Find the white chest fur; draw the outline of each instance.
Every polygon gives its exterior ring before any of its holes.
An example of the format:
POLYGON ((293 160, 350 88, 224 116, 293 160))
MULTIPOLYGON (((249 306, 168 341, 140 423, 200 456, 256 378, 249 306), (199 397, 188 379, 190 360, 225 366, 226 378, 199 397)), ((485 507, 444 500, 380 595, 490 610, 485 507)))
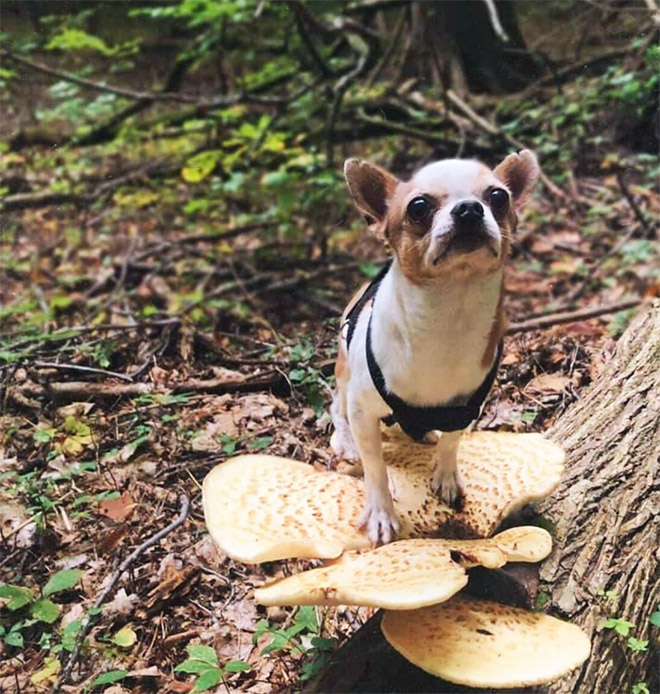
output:
POLYGON ((431 405, 465 401, 459 396, 471 394, 485 378, 490 366, 483 367, 482 362, 495 318, 501 290, 501 271, 464 281, 453 280, 422 287, 411 284, 405 277, 396 259, 392 267, 379 288, 373 310, 372 329, 372 347, 389 389, 410 404, 431 405))

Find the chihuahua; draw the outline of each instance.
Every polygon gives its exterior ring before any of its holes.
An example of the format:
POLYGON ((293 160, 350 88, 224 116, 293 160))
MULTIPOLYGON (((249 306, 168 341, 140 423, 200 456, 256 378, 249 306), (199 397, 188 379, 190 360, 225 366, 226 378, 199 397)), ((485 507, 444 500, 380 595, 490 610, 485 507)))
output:
POLYGON ((400 180, 380 167, 353 158, 346 161, 344 171, 350 195, 373 233, 392 247, 393 260, 351 299, 342 317, 336 370, 336 386, 331 411, 335 431, 331 442, 337 457, 362 463, 367 501, 359 522, 375 545, 395 540, 399 527, 395 514, 382 452, 380 421, 399 425, 411 438, 435 445, 431 487, 445 503, 459 509, 462 502, 461 480, 456 461, 460 434, 477 418, 496 375, 506 323, 503 311, 503 267, 517 223, 517 211, 525 204, 540 171, 535 155, 527 149, 506 157, 494 170, 474 160, 448 159, 426 165, 407 181, 400 180))

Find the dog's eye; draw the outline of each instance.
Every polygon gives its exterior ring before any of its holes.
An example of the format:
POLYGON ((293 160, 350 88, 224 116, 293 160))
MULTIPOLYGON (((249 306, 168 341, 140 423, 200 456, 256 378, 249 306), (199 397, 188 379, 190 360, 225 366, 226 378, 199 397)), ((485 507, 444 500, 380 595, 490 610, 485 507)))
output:
POLYGON ((496 188, 489 193, 489 203, 492 209, 495 214, 502 214, 507 211, 509 203, 509 195, 505 190, 496 188))
POLYGON ((426 220, 430 214, 433 208, 432 204, 425 198, 420 196, 413 199, 407 206, 407 215, 412 222, 416 223, 420 223, 426 220))

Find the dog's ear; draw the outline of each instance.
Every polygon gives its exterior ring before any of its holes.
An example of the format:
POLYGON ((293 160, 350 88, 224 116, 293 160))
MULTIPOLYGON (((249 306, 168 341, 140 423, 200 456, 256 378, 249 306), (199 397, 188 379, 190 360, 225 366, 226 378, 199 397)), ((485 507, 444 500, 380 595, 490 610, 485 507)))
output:
POLYGON ((512 195, 514 208, 520 209, 526 202, 538 178, 540 170, 536 157, 533 152, 527 149, 523 149, 517 153, 508 155, 494 170, 495 175, 506 184, 512 195))
POLYGON ((348 159, 344 166, 344 173, 351 196, 358 210, 363 214, 370 230, 380 237, 384 239, 387 219, 388 200, 392 197, 399 180, 383 169, 368 162, 355 159, 348 159))

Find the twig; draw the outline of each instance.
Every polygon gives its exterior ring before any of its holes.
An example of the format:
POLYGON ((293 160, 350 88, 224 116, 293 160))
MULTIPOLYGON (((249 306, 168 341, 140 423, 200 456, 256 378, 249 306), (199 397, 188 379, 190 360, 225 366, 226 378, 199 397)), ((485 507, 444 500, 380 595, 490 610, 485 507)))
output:
POLYGON ((153 101, 183 103, 196 105, 207 109, 232 106, 242 103, 249 103, 261 105, 283 105, 291 103, 304 94, 311 86, 306 85, 293 94, 271 97, 266 97, 247 92, 208 99, 201 99, 197 97, 173 92, 145 92, 109 85, 80 77, 70 73, 54 69, 48 66, 17 55, 11 51, 2 48, 0 52, 0 58, 4 58, 35 71, 93 90, 113 94, 142 102, 155 102, 153 101))
MULTIPOLYGON (((178 518, 143 542, 127 557, 121 563, 112 576, 110 582, 97 598, 93 606, 93 610, 98 610, 108 597, 124 572, 148 549, 155 545, 162 539, 185 522, 189 513, 190 501, 187 495, 181 494, 179 498, 179 514, 178 518)), ((52 694, 57 694, 70 678, 71 673, 79 658, 84 640, 92 625, 94 615, 89 614, 83 619, 80 631, 77 636, 74 648, 65 666, 59 679, 55 685, 52 694)))
POLYGON ((483 0, 487 8, 491 25, 496 35, 500 38, 502 42, 506 43, 510 40, 501 23, 495 4, 494 0, 483 0))
POLYGON ((622 171, 617 171, 616 176, 617 181, 622 193, 630 206, 635 216, 644 230, 646 238, 652 238, 653 230, 649 225, 645 217, 638 204, 634 198, 625 181, 624 175, 622 171))
POLYGON ((56 382, 47 384, 47 390, 51 397, 56 398, 70 399, 77 398, 108 398, 131 397, 151 393, 154 389, 152 384, 148 383, 132 383, 113 385, 108 384, 82 381, 71 381, 67 382, 56 382))
MULTIPOLYGON (((477 114, 452 90, 447 90, 446 95, 449 100, 456 106, 474 123, 483 130, 492 135, 500 137, 517 149, 524 149, 525 145, 520 141, 506 133, 496 126, 490 123, 477 114)), ((541 170, 538 177, 551 194, 562 201, 567 199, 567 194, 550 180, 541 170)))
POLYGON ((119 379, 129 382, 132 382, 132 377, 120 373, 97 368, 66 363, 44 362, 38 361, 30 364, 30 368, 36 368, 41 369, 50 368, 62 370, 70 370, 97 374, 119 379))
POLYGON ((506 334, 511 334, 544 328, 559 324, 568 323, 609 314, 636 307, 644 300, 641 298, 636 298, 615 303, 581 309, 572 312, 556 313, 518 323, 511 323, 506 334))

